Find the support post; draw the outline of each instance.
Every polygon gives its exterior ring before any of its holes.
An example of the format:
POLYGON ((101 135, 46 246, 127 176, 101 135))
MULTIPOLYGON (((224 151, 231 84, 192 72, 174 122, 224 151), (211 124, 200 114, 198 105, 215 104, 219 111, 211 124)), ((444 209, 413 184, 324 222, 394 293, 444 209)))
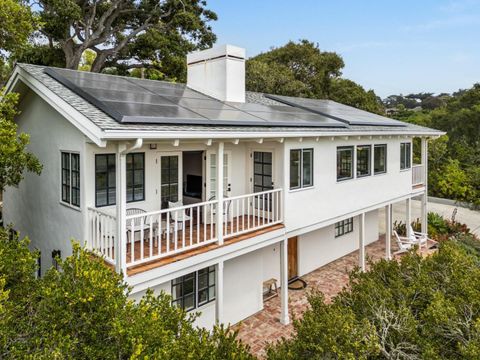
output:
POLYGON ((421 227, 422 225, 421 232, 427 234, 428 232, 428 138, 422 138, 422 163, 424 166, 424 188, 425 186, 424 194, 422 197, 422 212, 421 227))
POLYGON ((363 213, 359 215, 359 266, 362 271, 365 271, 365 213, 363 213))
POLYGON ((411 236, 410 228, 411 222, 411 198, 407 198, 406 201, 406 236, 409 237, 411 236))
POLYGON ((428 199, 427 192, 425 191, 421 198, 421 232, 425 234, 428 232, 428 199))
POLYGON ((217 171, 217 179, 216 196, 218 203, 217 202, 216 221, 216 233, 218 244, 221 245, 223 244, 223 200, 224 196, 223 189, 224 174, 223 170, 224 164, 224 142, 220 141, 217 148, 217 158, 216 156, 217 164, 216 163, 217 171))
POLYGON ((280 242, 280 258, 281 296, 281 307, 280 322, 285 325, 289 324, 288 299, 288 241, 286 238, 280 242))
POLYGON ((385 206, 385 242, 386 252, 385 256, 387 260, 391 260, 391 247, 392 227, 392 219, 391 214, 392 216, 391 209, 392 205, 390 204, 385 206))
POLYGON ((117 147, 116 162, 117 166, 116 175, 116 215, 117 223, 116 234, 117 243, 115 246, 116 271, 123 274, 125 278, 127 276, 126 267, 127 238, 126 229, 126 156, 124 152, 126 148, 126 144, 120 142, 117 147))
POLYGON ((223 319, 224 297, 223 298, 224 291, 224 264, 223 260, 217 264, 216 271, 216 299, 215 303, 216 305, 215 309, 216 313, 216 320, 217 324, 223 323, 223 319))

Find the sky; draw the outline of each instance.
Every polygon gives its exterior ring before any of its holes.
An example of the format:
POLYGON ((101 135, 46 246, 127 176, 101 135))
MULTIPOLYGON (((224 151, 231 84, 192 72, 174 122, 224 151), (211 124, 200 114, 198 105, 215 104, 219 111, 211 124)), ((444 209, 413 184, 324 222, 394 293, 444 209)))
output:
POLYGON ((218 38, 217 44, 230 44, 246 48, 248 57, 267 51, 272 47, 279 47, 291 40, 307 39, 318 44, 322 51, 332 51, 341 55, 345 63, 342 76, 353 80, 367 89, 373 89, 381 98, 393 94, 405 94, 421 92, 447 93, 470 87, 480 80, 480 0, 375 0, 296 0, 207 0, 207 7, 217 13, 219 19, 211 25, 218 38))

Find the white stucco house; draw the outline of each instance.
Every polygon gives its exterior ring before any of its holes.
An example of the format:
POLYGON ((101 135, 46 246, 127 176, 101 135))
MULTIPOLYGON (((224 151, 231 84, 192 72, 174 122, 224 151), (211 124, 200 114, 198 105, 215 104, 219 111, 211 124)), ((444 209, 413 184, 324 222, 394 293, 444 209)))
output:
POLYGON ((245 49, 226 45, 188 55, 188 81, 186 85, 22 64, 17 64, 6 90, 21 93, 19 130, 31 134, 30 150, 38 156, 44 167, 41 176, 28 174, 18 188, 7 188, 4 197, 4 221, 32 240, 32 246, 40 250, 42 272, 52 265, 52 253, 67 257, 71 252, 70 239, 75 238, 124 275, 133 289, 132 296, 139 297, 149 288, 171 294, 176 305, 202 312, 198 325, 209 327, 216 321, 233 324, 263 309, 263 282, 270 279, 278 280, 282 302, 281 322, 288 323, 287 284, 290 279, 303 275, 355 250, 360 250, 360 266, 365 267, 365 245, 379 238, 379 209, 386 209, 387 249, 385 256, 390 257, 391 205, 403 201, 409 210, 412 197, 422 198, 422 226, 426 230, 427 196, 427 141, 443 133, 432 129, 404 123, 329 101, 284 97, 245 91, 245 49), (419 164, 413 164, 412 148, 414 138, 420 138, 422 155, 419 164))

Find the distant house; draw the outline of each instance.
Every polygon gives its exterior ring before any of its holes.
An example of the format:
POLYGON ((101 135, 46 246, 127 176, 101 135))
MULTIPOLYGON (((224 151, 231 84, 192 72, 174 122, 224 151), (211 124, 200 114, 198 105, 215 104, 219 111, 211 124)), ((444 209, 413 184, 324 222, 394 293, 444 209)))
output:
MULTIPOLYGON (((28 175, 18 188, 8 188, 4 195, 4 218, 23 234, 31 238, 33 246, 41 251, 42 272, 52 264, 52 254, 70 255, 70 239, 74 237, 124 275, 133 289, 132 296, 139 297, 149 288, 170 293, 175 304, 189 310, 201 310, 200 325, 210 326, 216 322, 235 323, 263 309, 263 283, 272 278, 280 286, 282 299, 281 321, 288 324, 287 283, 356 249, 360 250, 360 266, 365 267, 364 247, 379 237, 379 209, 386 209, 387 233, 391 230, 391 208, 393 203, 404 202, 410 215, 410 198, 422 197, 422 226, 426 230, 427 140, 443 134, 435 130, 401 122, 329 101, 284 97, 245 91, 245 50, 232 46, 222 46, 188 55, 188 80, 187 85, 21 64, 16 66, 6 88, 21 94, 21 113, 16 120, 21 131, 31 134, 30 150, 36 154, 45 167, 41 176, 28 175), (412 140, 416 137, 421 139, 421 164, 412 164, 412 140)), ((390 256, 389 235, 386 256, 390 256)))

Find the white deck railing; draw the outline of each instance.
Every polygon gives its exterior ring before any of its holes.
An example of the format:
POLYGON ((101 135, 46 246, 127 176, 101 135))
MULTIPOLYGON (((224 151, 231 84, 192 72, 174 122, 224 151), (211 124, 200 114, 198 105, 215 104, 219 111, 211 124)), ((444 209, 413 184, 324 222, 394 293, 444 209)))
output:
POLYGON ((116 217, 95 208, 88 208, 89 229, 88 227, 89 235, 89 242, 88 247, 96 254, 104 257, 105 261, 115 266, 114 249, 116 237, 116 217))
POLYGON ((425 172, 424 165, 420 164, 416 165, 412 165, 412 184, 413 186, 425 184, 425 172))
MULTIPOLYGON (((120 249, 125 256, 127 267, 141 264, 184 252, 195 248, 218 242, 216 227, 218 200, 213 200, 179 207, 147 212, 143 212, 139 209, 127 211, 126 218, 126 243, 123 249, 120 249)), ((267 191, 227 198, 223 199, 223 238, 227 239, 283 222, 282 195, 282 188, 267 191)), ((115 264, 117 240, 116 231, 116 217, 109 213, 95 208, 88 208, 89 226, 89 248, 97 254, 104 257, 107 262, 115 264)))
POLYGON ((283 222, 282 221, 281 200, 282 189, 273 189, 273 190, 227 198, 223 199, 224 217, 224 228, 223 230, 224 238, 228 238, 283 222))

